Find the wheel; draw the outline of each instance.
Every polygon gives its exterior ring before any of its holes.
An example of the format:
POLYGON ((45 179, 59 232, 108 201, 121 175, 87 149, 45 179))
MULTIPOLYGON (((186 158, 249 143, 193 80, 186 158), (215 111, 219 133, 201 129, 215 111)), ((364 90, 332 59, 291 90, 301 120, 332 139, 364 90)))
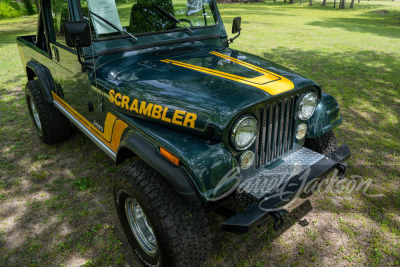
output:
POLYGON ((26 99, 29 112, 31 118, 37 133, 40 137, 41 141, 47 144, 51 144, 63 141, 67 139, 70 135, 71 130, 69 120, 58 110, 51 104, 47 103, 44 99, 43 90, 42 92, 41 86, 38 80, 30 80, 26 85, 26 99))
POLYGON ((141 161, 136 161, 132 164, 121 168, 117 173, 114 191, 114 200, 118 216, 125 235, 134 251, 145 266, 200 266, 207 258, 211 244, 207 218, 203 209, 200 204, 188 202, 181 199, 165 179, 141 161))
POLYGON ((317 152, 326 156, 328 156, 334 151, 337 149, 337 144, 336 139, 333 132, 331 131, 315 138, 306 138, 305 143, 305 147, 307 147, 317 152))

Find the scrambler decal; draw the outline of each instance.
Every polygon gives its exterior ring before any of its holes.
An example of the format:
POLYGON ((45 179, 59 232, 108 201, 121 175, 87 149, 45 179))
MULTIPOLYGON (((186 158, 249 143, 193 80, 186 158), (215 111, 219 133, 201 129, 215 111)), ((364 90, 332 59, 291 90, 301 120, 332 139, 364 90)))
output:
POLYGON ((163 107, 163 106, 145 102, 146 101, 141 101, 140 104, 138 99, 131 100, 129 96, 123 95, 121 93, 117 93, 112 88, 109 92, 109 101, 114 104, 129 111, 134 111, 138 114, 144 115, 156 119, 160 119, 163 121, 187 127, 194 128, 195 126, 195 122, 197 119, 197 114, 179 110, 175 110, 172 117, 167 117, 168 107, 163 107))
POLYGON ((52 91, 53 99, 61 105, 76 119, 83 125, 104 144, 113 151, 117 152, 120 143, 121 137, 123 132, 127 126, 126 123, 118 119, 114 114, 108 113, 107 114, 104 126, 104 131, 102 132, 98 129, 92 124, 88 121, 74 109, 66 103, 66 102, 53 92, 52 91))
POLYGON ((294 84, 290 80, 284 77, 274 73, 268 71, 261 68, 245 62, 225 55, 214 51, 210 53, 221 58, 227 59, 233 62, 263 74, 263 75, 256 77, 252 78, 248 78, 215 70, 181 62, 167 59, 165 60, 160 60, 163 62, 186 68, 191 69, 235 81, 255 87, 267 92, 272 95, 276 95, 294 89, 294 84))

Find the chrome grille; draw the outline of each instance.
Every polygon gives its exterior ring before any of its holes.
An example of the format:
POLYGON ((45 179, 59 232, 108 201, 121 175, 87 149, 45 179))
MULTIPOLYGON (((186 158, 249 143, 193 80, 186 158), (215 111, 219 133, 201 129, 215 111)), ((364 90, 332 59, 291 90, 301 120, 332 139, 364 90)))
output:
POLYGON ((265 106, 260 108, 258 113, 259 117, 260 127, 259 134, 256 141, 256 158, 255 165, 256 169, 263 166, 268 165, 287 154, 293 149, 293 138, 294 116, 294 110, 296 99, 295 95, 276 102, 268 104, 265 106))

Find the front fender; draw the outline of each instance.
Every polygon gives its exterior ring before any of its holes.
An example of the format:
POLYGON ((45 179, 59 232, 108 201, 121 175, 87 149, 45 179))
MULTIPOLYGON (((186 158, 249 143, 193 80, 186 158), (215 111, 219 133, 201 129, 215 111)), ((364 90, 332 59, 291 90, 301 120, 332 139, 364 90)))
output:
POLYGON ((339 105, 335 98, 328 94, 322 93, 321 99, 313 115, 307 122, 307 133, 306 138, 315 138, 321 135, 330 131, 343 123, 343 119, 339 109, 339 105))
POLYGON ((137 130, 132 129, 127 137, 121 144, 121 149, 124 147, 128 148, 140 158, 164 176, 176 190, 180 194, 189 198, 193 198, 195 193, 204 202, 215 200, 224 193, 233 190, 231 189, 239 184, 237 182, 240 178, 240 172, 236 176, 232 174, 232 170, 236 170, 238 165, 235 159, 222 142, 214 143, 208 143, 205 139, 182 132, 176 131, 135 118, 126 116, 127 120, 134 125, 137 130), (180 159, 180 166, 175 166, 159 154, 159 147, 162 147, 180 159))

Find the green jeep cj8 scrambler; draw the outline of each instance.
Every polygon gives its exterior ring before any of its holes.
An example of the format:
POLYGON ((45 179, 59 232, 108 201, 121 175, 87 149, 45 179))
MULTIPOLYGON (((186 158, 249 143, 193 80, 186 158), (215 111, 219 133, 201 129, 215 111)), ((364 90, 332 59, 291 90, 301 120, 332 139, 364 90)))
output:
POLYGON ((211 246, 206 211, 221 211, 228 199, 237 198, 247 203, 247 208, 237 214, 226 212, 227 218, 221 226, 222 230, 241 233, 261 224, 272 214, 275 229, 282 225, 283 207, 313 182, 320 181, 337 168, 343 176, 346 166, 343 162, 351 153, 347 145, 337 148, 332 130, 343 122, 337 101, 330 95, 322 93, 320 87, 310 79, 265 59, 231 49, 229 45, 240 33, 240 17, 233 19, 232 33, 238 35, 229 39, 214 0, 41 0, 37 31, 36 35, 17 37, 17 43, 28 80, 25 92, 29 112, 40 139, 49 144, 67 140, 73 123, 118 164, 131 157, 140 158, 121 168, 117 175, 114 191, 115 205, 123 229, 134 251, 146 266, 201 265, 206 259, 211 246))

